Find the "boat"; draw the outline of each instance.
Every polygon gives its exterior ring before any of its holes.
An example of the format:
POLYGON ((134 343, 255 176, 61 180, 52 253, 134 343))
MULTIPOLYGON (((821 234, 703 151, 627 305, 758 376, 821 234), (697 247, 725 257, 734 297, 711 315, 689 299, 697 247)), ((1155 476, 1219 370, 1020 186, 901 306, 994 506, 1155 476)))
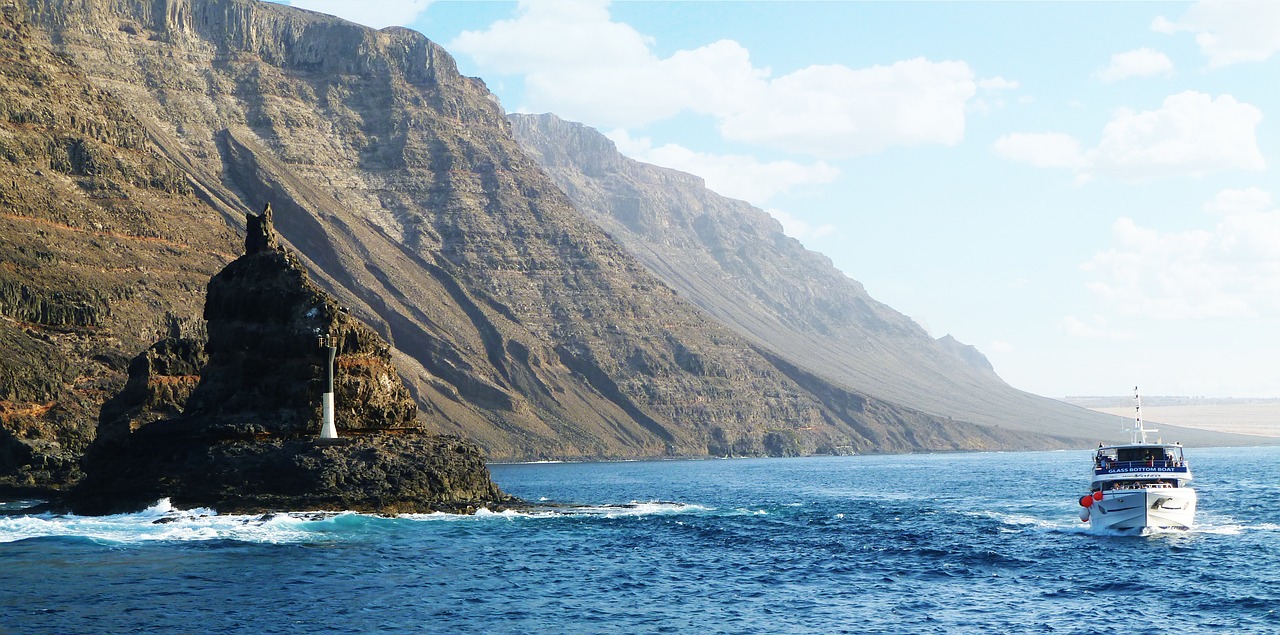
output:
POLYGON ((1136 409, 1130 444, 1100 445, 1094 454, 1091 472, 1091 492, 1079 498, 1081 522, 1090 522, 1093 529, 1126 531, 1187 530, 1192 527, 1197 503, 1197 492, 1188 486, 1192 479, 1192 472, 1185 459, 1182 445, 1178 443, 1148 442, 1147 435, 1159 430, 1145 428, 1141 414, 1141 399, 1135 386, 1134 393, 1136 409))

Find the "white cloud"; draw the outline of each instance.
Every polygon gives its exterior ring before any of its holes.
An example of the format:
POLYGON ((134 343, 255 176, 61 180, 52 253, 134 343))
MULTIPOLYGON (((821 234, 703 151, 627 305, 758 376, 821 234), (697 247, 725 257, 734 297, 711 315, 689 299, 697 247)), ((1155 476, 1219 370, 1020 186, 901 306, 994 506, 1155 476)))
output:
POLYGON ((998 77, 979 79, 976 83, 977 88, 982 91, 983 96, 970 100, 967 106, 970 111, 984 114, 988 114, 995 110, 1005 107, 1006 102, 1003 98, 998 96, 998 91, 1013 90, 1018 88, 1020 84, 1016 81, 998 77))
POLYGON ((1000 354, 1014 352, 1016 349, 1010 342, 997 340, 998 341, 992 341, 988 348, 992 353, 998 353, 1000 354))
POLYGON ((413 23, 427 8, 432 0, 382 0, 359 2, 348 0, 288 0, 285 4, 300 8, 337 16, 353 22, 380 29, 390 26, 404 26, 413 23))
POLYGON ((993 78, 986 78, 978 80, 977 87, 984 90, 1008 90, 1017 89, 1020 84, 1014 80, 1009 80, 998 76, 993 78))
POLYGON ((607 2, 546 0, 531 2, 527 0, 520 2, 518 19, 494 21, 485 31, 464 31, 448 45, 449 50, 466 53, 483 67, 498 73, 532 73, 543 69, 631 67, 655 61, 649 50, 653 41, 628 25, 610 21, 607 2))
POLYGON ((524 75, 525 99, 519 110, 556 113, 561 117, 599 127, 630 127, 667 119, 687 109, 704 115, 726 107, 739 96, 757 91, 768 71, 753 69, 748 52, 735 42, 723 40, 693 50, 682 51, 663 61, 650 51, 654 40, 625 24, 611 21, 606 2, 521 1, 516 19, 497 21, 484 31, 465 31, 446 46, 451 51, 470 56, 483 69, 497 73, 524 75))
POLYGON ((1147 48, 1144 48, 1121 53, 1113 54, 1108 67, 1098 72, 1098 77, 1105 82, 1115 82, 1134 77, 1148 77, 1158 75, 1171 75, 1174 67, 1172 61, 1163 53, 1147 48))
POLYGON ((1188 91, 1167 97, 1159 110, 1143 112, 1121 111, 1104 127, 1102 139, 1094 152, 1093 163, 1097 171, 1123 179, 1141 179, 1177 174, 1200 176, 1212 172, 1231 169, 1260 170, 1265 169, 1265 161, 1257 145, 1256 128, 1263 118, 1259 108, 1238 101, 1230 95, 1221 95, 1215 99, 1204 93, 1188 91))
POLYGON ((1246 215, 1267 210, 1272 204, 1272 194, 1255 187, 1242 190, 1231 189, 1220 192, 1210 201, 1204 205, 1204 210, 1213 214, 1228 216, 1233 215, 1246 215))
POLYGON ((764 210, 768 213, 782 225, 785 234, 803 242, 811 242, 833 234, 838 230, 834 225, 828 224, 814 225, 787 212, 774 208, 764 210))
POLYGON ((1073 168, 1084 180, 1095 176, 1130 181, 1135 181, 1174 176, 1202 176, 1209 173, 1234 169, 1257 171, 1265 169, 1266 163, 1258 147, 1256 129, 1262 118, 1261 110, 1226 94, 1213 99, 1207 94, 1189 91, 1166 97, 1158 110, 1141 112, 1121 108, 1104 128, 1098 146, 1082 152, 1076 139, 1061 133, 1016 133, 1003 136, 992 145, 995 152, 1005 158, 1039 167, 1073 168))
POLYGON ((1202 53, 1208 57, 1210 67, 1217 68, 1237 63, 1264 61, 1280 50, 1280 3, 1273 0, 1212 0, 1195 3, 1177 22, 1160 16, 1152 23, 1152 30, 1168 34, 1184 32, 1194 33, 1196 42, 1202 53))
POLYGON ((953 145, 963 138, 965 126, 965 104, 977 91, 972 71, 965 62, 935 62, 920 58, 860 70, 834 65, 808 67, 771 81, 754 99, 738 102, 737 110, 721 114, 720 132, 728 139, 759 143, 780 149, 831 158, 863 155, 878 152, 890 147, 929 144, 953 145))
MULTIPOLYGON (((724 138, 827 158, 863 155, 894 146, 957 143, 964 135, 966 103, 977 91, 972 70, 964 62, 934 62, 922 58, 862 69, 818 64, 775 78, 769 68, 755 68, 746 49, 732 40, 722 40, 661 59, 652 52, 653 39, 624 24, 611 21, 606 5, 599 3, 521 2, 516 18, 493 23, 487 30, 465 32, 446 46, 449 50, 470 56, 485 71, 523 75, 526 88, 521 111, 548 111, 598 127, 632 127, 667 119, 684 112, 712 116, 724 138)), ((1013 82, 995 77, 993 87, 1006 88, 1013 82)))
POLYGON ((1075 316, 1068 316, 1059 321, 1059 329, 1071 337, 1085 339, 1123 340, 1132 338, 1132 333, 1112 328, 1109 322, 1104 316, 1095 314, 1086 320, 1075 316))
POLYGON ((705 179, 708 188, 724 196, 745 200, 756 205, 762 205, 777 194, 788 192, 798 186, 822 184, 835 181, 840 174, 839 170, 822 161, 806 165, 790 161, 774 161, 762 162, 753 157, 744 155, 718 155, 696 152, 682 146, 671 144, 654 147, 650 138, 633 138, 624 130, 614 130, 607 135, 617 146, 621 153, 633 159, 698 175, 705 179))
POLYGON ((1255 188, 1247 190, 1224 190, 1204 207, 1219 219, 1214 229, 1167 232, 1141 227, 1128 218, 1118 219, 1113 227, 1114 246, 1082 265, 1082 269, 1095 277, 1088 287, 1102 299, 1113 304, 1119 313, 1169 319, 1280 317, 1280 211, 1270 207, 1271 195, 1255 188))
POLYGON ((1060 133, 1015 133, 1001 136, 993 145, 994 150, 1000 157, 1042 168, 1066 168, 1081 169, 1087 166, 1088 162, 1083 153, 1077 140, 1069 135, 1060 133))

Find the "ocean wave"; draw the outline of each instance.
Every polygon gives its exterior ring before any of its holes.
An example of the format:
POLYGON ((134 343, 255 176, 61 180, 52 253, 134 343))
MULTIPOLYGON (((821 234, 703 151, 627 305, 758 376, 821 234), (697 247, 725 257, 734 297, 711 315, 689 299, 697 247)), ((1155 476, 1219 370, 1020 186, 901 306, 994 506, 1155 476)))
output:
POLYGON ((628 503, 593 505, 554 504, 543 498, 539 505, 526 509, 508 509, 500 511, 492 511, 485 508, 478 509, 474 515, 436 514, 405 514, 398 517, 422 521, 482 521, 488 519, 535 519, 577 517, 613 518, 695 513, 713 511, 714 508, 699 505, 667 501, 632 501, 628 503))
POLYGON ((959 512, 961 515, 974 518, 995 520, 1000 523, 999 532, 1004 533, 1037 532, 1050 533, 1068 532, 1066 533, 1081 533, 1089 530, 1089 524, 1081 523, 1076 516, 1049 519, 1016 512, 1004 512, 992 510, 967 510, 959 512))
POLYGON ((106 544, 123 544, 145 542, 174 541, 232 540, 263 543, 297 542, 314 538, 313 526, 319 515, 220 515, 215 510, 204 508, 182 510, 174 508, 167 498, 144 510, 136 513, 101 516, 86 516, 54 514, 16 515, 0 517, 0 543, 41 538, 79 538, 106 544))
POLYGON ((104 544, 225 540, 258 543, 302 543, 341 540, 403 520, 417 521, 478 522, 501 520, 577 517, 615 518, 710 512, 710 507, 667 501, 630 502, 622 504, 545 506, 522 510, 492 511, 483 507, 471 515, 439 513, 385 516, 347 511, 284 512, 259 515, 223 515, 209 508, 176 509, 167 498, 139 512, 104 516, 81 516, 70 514, 0 515, 0 543, 43 538, 77 538, 104 544))

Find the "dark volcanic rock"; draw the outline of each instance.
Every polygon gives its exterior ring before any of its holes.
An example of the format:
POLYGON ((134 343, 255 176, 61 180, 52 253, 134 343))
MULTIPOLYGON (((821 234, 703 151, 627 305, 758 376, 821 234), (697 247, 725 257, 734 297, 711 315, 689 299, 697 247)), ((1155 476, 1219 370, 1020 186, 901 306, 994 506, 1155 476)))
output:
POLYGON ((158 342, 132 360, 128 368, 129 376, 123 390, 103 404, 99 419, 97 440, 118 442, 134 431, 158 420, 173 418, 182 415, 188 399, 200 380, 200 374, 208 360, 202 341, 170 336, 158 342))
POLYGON ((376 333, 352 317, 312 283, 295 256, 275 244, 269 206, 262 216, 250 216, 245 254, 211 279, 205 309, 208 326, 208 345, 170 337, 153 346, 130 363, 130 377, 123 391, 104 405, 97 439, 84 458, 86 476, 67 498, 76 512, 96 514, 135 510, 166 497, 181 507, 210 506, 225 512, 294 509, 348 509, 377 512, 464 511, 510 500, 491 482, 478 447, 461 439, 427 434, 416 419, 417 407, 391 364, 389 347, 376 333), (317 337, 330 335, 338 345, 335 391, 340 442, 319 443, 315 438, 320 426, 321 364, 325 361, 317 337))
POLYGON ((319 370, 322 359, 318 338, 329 335, 338 345, 335 393, 338 430, 421 429, 416 420, 417 407, 391 362, 390 347, 377 333, 356 319, 310 281, 296 255, 275 245, 269 205, 262 216, 250 216, 245 255, 230 264, 210 280, 204 314, 209 334, 208 351, 210 363, 186 406, 189 414, 230 434, 287 437, 318 431, 320 418, 319 394, 323 392, 319 370))
POLYGON ((342 445, 321 445, 312 440, 221 441, 159 434, 139 436, 128 445, 128 454, 117 454, 114 463, 102 466, 112 472, 106 479, 92 471, 72 492, 69 502, 76 513, 95 515, 136 511, 164 497, 180 508, 211 507, 223 513, 252 513, 293 510, 352 510, 381 513, 444 512, 469 513, 481 506, 503 506, 516 502, 491 483, 483 458, 476 445, 456 437, 431 435, 358 437, 342 445))

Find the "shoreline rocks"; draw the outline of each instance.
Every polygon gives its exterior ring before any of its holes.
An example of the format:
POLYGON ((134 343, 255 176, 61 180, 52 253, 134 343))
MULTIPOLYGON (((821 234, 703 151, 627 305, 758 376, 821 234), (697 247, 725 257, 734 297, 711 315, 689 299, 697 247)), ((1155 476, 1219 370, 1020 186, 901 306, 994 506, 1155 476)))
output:
POLYGON ((502 507, 516 502, 492 483, 478 446, 461 438, 429 434, 417 417, 417 407, 391 363, 390 345, 311 282, 299 259, 275 241, 270 205, 259 215, 247 215, 246 253, 210 279, 204 314, 207 321, 208 343, 178 338, 164 338, 132 361, 126 388, 103 405, 97 438, 84 458, 85 477, 64 499, 75 513, 93 515, 137 511, 164 497, 181 507, 211 507, 225 513, 328 509, 386 513, 446 511, 471 513, 479 506, 502 507), (339 440, 318 440, 324 372, 320 336, 330 336, 338 348, 335 393, 339 440))

